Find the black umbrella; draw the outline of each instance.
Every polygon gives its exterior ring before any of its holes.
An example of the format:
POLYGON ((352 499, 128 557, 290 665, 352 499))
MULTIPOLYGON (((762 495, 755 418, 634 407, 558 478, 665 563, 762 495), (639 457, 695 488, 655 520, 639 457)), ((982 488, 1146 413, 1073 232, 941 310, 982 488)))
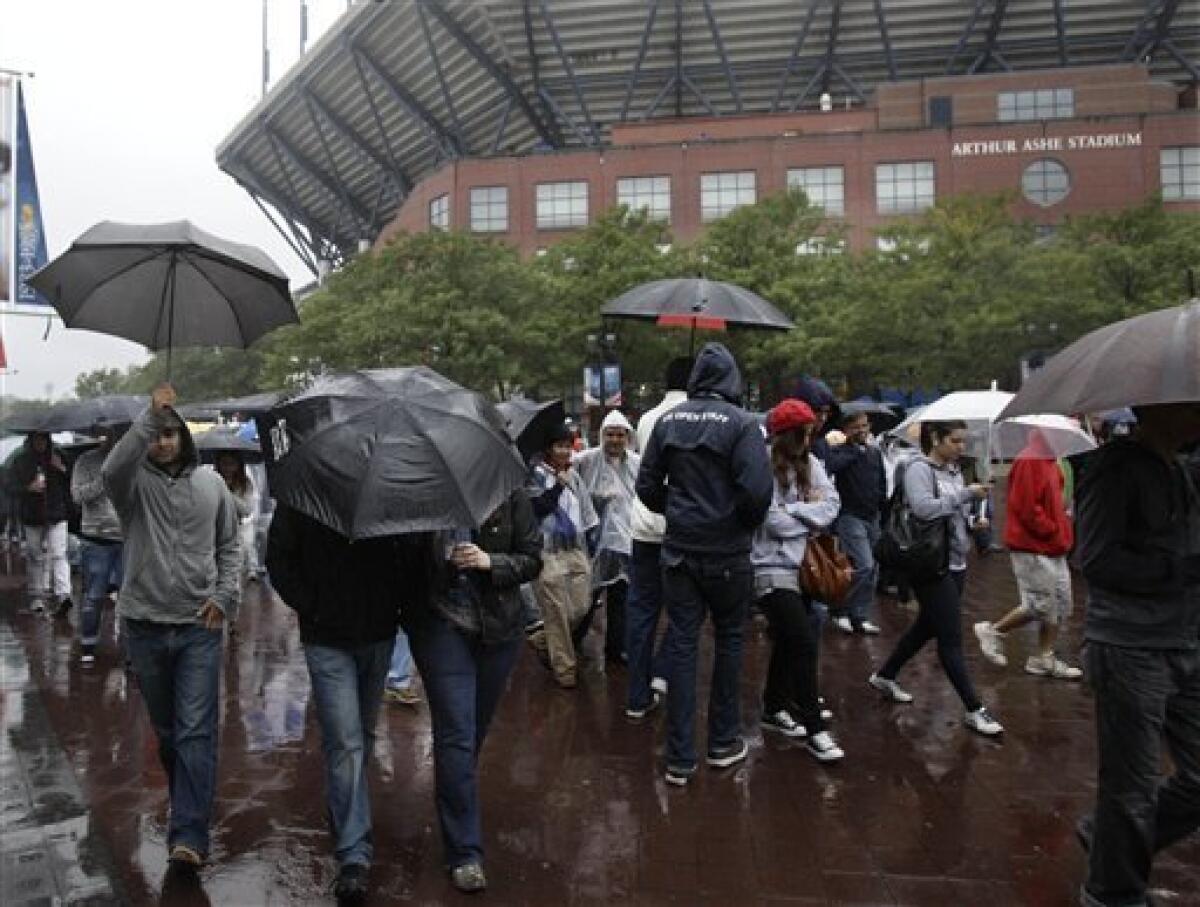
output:
POLYGON ((227 427, 217 427, 196 436, 195 443, 203 463, 214 463, 221 453, 233 453, 239 455, 245 463, 262 463, 263 454, 259 443, 243 437, 235 430, 227 427))
POLYGON ((1044 413, 1070 414, 1101 411, 1130 406, 1200 401, 1200 298, 1183 305, 1159 310, 1111 324, 1087 334, 1049 359, 1043 367, 1035 371, 1005 408, 999 418, 1044 413))
POLYGON ((167 349, 169 374, 172 349, 177 346, 244 347, 276 327, 298 320, 288 288, 288 277, 259 249, 214 237, 185 220, 163 224, 136 225, 102 222, 83 233, 66 252, 30 277, 29 283, 47 297, 68 328, 88 329, 129 339, 155 350, 167 349))
POLYGON ((352 539, 409 532, 480 525, 525 479, 525 469, 507 435, 501 415, 483 397, 424 367, 353 372, 320 378, 306 390, 257 419, 274 497, 352 539))
POLYGON ((248 417, 266 412, 286 399, 293 392, 278 390, 259 393, 238 397, 199 402, 183 406, 178 410, 188 418, 211 416, 230 416, 238 414, 248 417))
POLYGON ((794 324, 771 303, 751 291, 736 285, 699 278, 679 278, 654 281, 637 286, 602 306, 601 315, 607 317, 652 320, 662 326, 689 327, 691 335, 690 345, 694 347, 694 337, 696 329, 723 330, 732 327, 767 330, 790 330, 794 324))
POLYGON ((497 408, 507 422, 508 432, 526 460, 545 449, 549 432, 565 422, 565 409, 562 401, 558 399, 543 403, 523 398, 514 398, 498 404, 497 408))
POLYGON ((86 433, 97 424, 116 425, 132 423, 149 404, 149 398, 135 395, 105 395, 96 397, 61 402, 45 409, 15 415, 6 421, 4 426, 6 430, 17 432, 43 431, 52 433, 66 431, 86 433))

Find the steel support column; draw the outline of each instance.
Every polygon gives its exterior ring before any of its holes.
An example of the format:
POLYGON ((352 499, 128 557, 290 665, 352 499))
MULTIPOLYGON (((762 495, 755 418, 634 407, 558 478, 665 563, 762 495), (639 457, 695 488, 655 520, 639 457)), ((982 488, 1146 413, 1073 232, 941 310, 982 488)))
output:
POLYGON ((629 76, 627 88, 619 116, 619 121, 625 121, 636 85, 647 53, 648 45, 659 7, 659 0, 651 0, 641 38, 637 57, 633 68, 629 76))
MULTIPOLYGON (((581 89, 573 66, 561 40, 558 30, 545 0, 539 0, 539 9, 543 20, 548 30, 557 53, 573 88, 574 95, 591 137, 590 141, 584 138, 585 144, 594 145, 599 143, 599 135, 587 105, 586 100, 581 89)), ((549 95, 543 90, 542 96, 548 99, 549 95)))
POLYGON ((780 103, 786 90, 787 84, 793 74, 801 52, 815 18, 816 13, 823 0, 810 0, 806 16, 792 48, 789 59, 781 76, 776 94, 771 106, 771 113, 777 112, 780 103))
POLYGON ((403 86, 389 73, 361 46, 354 46, 352 51, 356 59, 360 60, 375 76, 397 103, 404 108, 425 132, 430 141, 439 151, 439 157, 458 157, 465 153, 458 140, 414 95, 403 86))
POLYGON ((889 80, 893 81, 897 80, 897 66, 888 30, 886 15, 884 11, 882 0, 873 0, 878 25, 887 66, 889 80))
POLYGON ((735 104, 735 111, 741 114, 743 107, 736 77, 727 55, 723 39, 712 9, 710 0, 702 0, 705 14, 723 68, 725 72, 728 85, 735 104))

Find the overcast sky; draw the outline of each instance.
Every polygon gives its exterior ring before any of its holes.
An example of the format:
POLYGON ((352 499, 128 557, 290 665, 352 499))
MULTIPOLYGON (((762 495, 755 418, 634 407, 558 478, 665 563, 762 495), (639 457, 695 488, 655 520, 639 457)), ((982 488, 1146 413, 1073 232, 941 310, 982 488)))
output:
MULTIPOLYGON (((258 0, 114 0, 102 3, 55 0, 3 2, 0 20, 0 67, 35 73, 23 84, 50 258, 65 250, 76 236, 98 221, 155 222, 187 218, 217 235, 263 248, 301 286, 312 277, 241 188, 215 166, 215 148, 260 98, 262 3, 258 0)), ((25 397, 71 395, 77 374, 102 367, 123 367, 146 359, 144 347, 91 332, 66 330, 56 318, 47 332, 47 319, 5 315, 1 320, 9 368, 0 381, 0 392, 25 397)), ((299 58, 299 0, 267 0, 273 83, 299 58)), ((346 8, 346 0, 309 0, 309 47, 346 8)))

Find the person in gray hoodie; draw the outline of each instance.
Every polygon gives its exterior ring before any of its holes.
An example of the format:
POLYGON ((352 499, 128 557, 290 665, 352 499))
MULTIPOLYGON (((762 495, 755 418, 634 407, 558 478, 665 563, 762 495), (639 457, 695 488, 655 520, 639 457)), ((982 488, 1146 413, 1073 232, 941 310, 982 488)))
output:
POLYGON ((173 408, 176 396, 169 384, 155 388, 151 404, 111 452, 102 468, 104 484, 125 530, 126 572, 117 609, 128 650, 159 745, 159 756, 167 775, 171 810, 167 841, 171 870, 181 876, 193 876, 207 857, 216 778, 218 701, 224 623, 233 618, 239 597, 238 578, 241 557, 235 504, 219 475, 203 468, 188 428, 173 408))
POLYGON ((100 445, 82 454, 74 464, 71 481, 71 497, 81 509, 80 531, 83 596, 80 621, 81 662, 85 667, 94 664, 103 613, 102 604, 112 586, 120 586, 123 545, 122 527, 116 511, 107 493, 101 469, 115 442, 115 426, 98 423, 91 433, 100 440, 100 445))

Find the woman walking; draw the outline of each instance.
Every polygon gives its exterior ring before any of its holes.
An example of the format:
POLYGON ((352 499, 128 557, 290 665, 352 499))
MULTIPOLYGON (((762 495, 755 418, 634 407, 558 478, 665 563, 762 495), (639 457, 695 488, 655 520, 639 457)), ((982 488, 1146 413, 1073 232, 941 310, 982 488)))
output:
POLYGON ((233 496, 239 525, 239 538, 242 556, 241 576, 243 581, 258 579, 255 520, 258 500, 258 492, 246 469, 245 464, 240 454, 229 451, 222 451, 216 456, 215 467, 233 496))
POLYGON ((763 697, 762 727, 792 738, 807 737, 806 747, 821 762, 837 761, 845 755, 824 727, 818 696, 818 644, 811 615, 812 602, 799 588, 799 571, 809 536, 831 526, 840 509, 840 497, 820 462, 809 450, 816 417, 808 404, 796 399, 786 399, 768 413, 767 427, 771 440, 771 461, 774 478, 774 494, 766 520, 755 535, 751 559, 754 570, 755 596, 769 623, 773 645, 763 697))
POLYGON ((958 463, 964 452, 967 425, 961 421, 921 423, 921 446, 924 456, 915 459, 905 467, 902 478, 903 495, 913 517, 923 522, 944 521, 947 530, 948 566, 939 576, 910 578, 919 606, 918 616, 879 671, 869 677, 868 683, 895 702, 910 703, 913 697, 895 682, 900 669, 932 639, 936 639, 939 662, 967 710, 963 721, 969 729, 990 737, 1002 733, 1003 727, 985 708, 976 693, 967 670, 962 644, 961 597, 965 585, 967 553, 970 547, 970 530, 981 525, 968 526, 968 513, 971 503, 987 497, 988 487, 981 484, 964 485, 958 463))
POLYGON ((486 520, 478 531, 455 530, 432 534, 430 593, 421 606, 405 609, 402 618, 429 703, 433 734, 436 802, 450 882, 462 892, 477 892, 486 888, 477 775, 479 754, 498 703, 519 652, 524 633, 523 606, 518 587, 533 580, 541 570, 541 533, 524 490, 518 490, 486 520))

